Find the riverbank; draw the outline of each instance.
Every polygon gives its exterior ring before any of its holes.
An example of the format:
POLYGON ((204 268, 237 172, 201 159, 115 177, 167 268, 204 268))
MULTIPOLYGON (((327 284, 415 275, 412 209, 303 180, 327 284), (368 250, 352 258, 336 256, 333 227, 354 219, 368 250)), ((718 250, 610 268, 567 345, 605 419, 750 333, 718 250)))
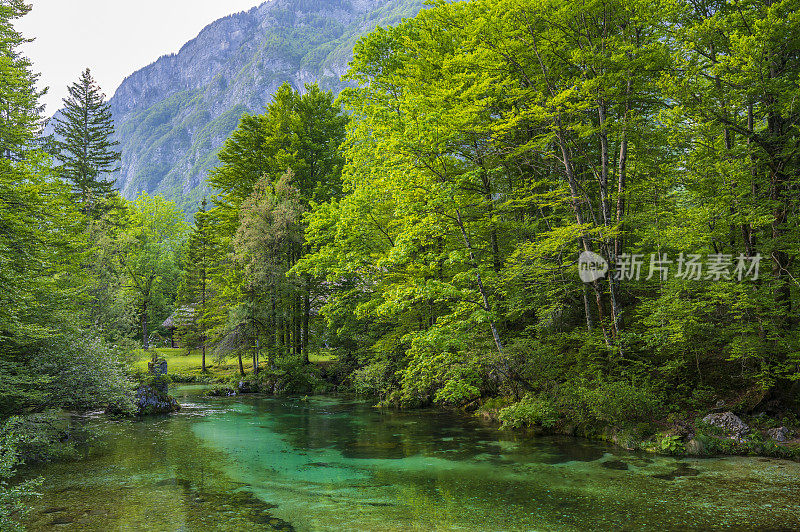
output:
POLYGON ((374 408, 371 401, 311 395, 306 399, 249 394, 223 398, 205 397, 201 386, 179 385, 170 390, 185 407, 175 415, 112 422, 99 415, 88 420, 100 435, 95 452, 82 461, 44 464, 25 471, 48 479, 27 523, 32 532, 63 526, 88 530, 130 529, 135 530, 286 530, 309 531, 342 530, 386 531, 423 530, 617 530, 795 529, 800 524, 794 494, 800 487, 800 464, 772 459, 679 459, 630 451, 617 446, 560 436, 527 437, 523 431, 502 429, 477 417, 440 409, 399 410, 374 408))
MULTIPOLYGON (((512 430, 519 430, 534 436, 549 435, 565 435, 612 443, 628 450, 680 457, 709 457, 742 456, 781 458, 800 461, 800 430, 796 427, 782 425, 781 421, 767 416, 739 416, 730 411, 722 411, 702 413, 697 411, 672 414, 670 418, 621 426, 596 423, 581 423, 565 418, 555 418, 546 425, 524 423, 516 425, 512 430)), ((488 402, 477 411, 476 415, 504 426, 503 414, 506 408, 513 408, 521 403, 511 403, 511 407, 497 406, 508 403, 500 398, 488 402)))
MULTIPOLYGON (((718 407, 706 410, 682 410, 667 407, 660 410, 671 411, 670 416, 620 424, 604 422, 601 417, 576 419, 540 400, 527 397, 519 401, 505 396, 475 402, 463 408, 465 412, 496 424, 504 429, 532 435, 564 435, 611 443, 625 449, 665 455, 691 457, 758 456, 800 460, 800 427, 792 417, 780 419, 763 414, 754 416, 718 407), (721 422, 715 422, 714 416, 723 418, 721 422)), ((247 366, 244 378, 239 373, 238 361, 218 362, 207 356, 207 372, 201 370, 201 354, 195 351, 188 354, 183 349, 157 349, 158 355, 168 361, 170 380, 175 383, 200 383, 212 385, 209 395, 222 396, 252 393, 264 393, 269 395, 331 393, 344 389, 342 376, 335 371, 333 358, 324 354, 311 354, 311 367, 303 367, 293 360, 271 369, 263 360, 257 377, 253 375, 252 366, 247 366)), ((630 410, 642 409, 641 404, 652 400, 636 396, 632 399, 640 404, 627 406, 630 410)), ((142 358, 133 365, 138 371, 146 368, 147 360, 142 358)), ((641 411, 653 412, 658 410, 650 405, 641 411)), ((384 399, 382 406, 391 405, 384 399)), ((617 390, 610 390, 612 397, 617 390)))
MULTIPOLYGON (((191 350, 187 353, 186 349, 172 348, 158 348, 147 352, 141 351, 132 364, 131 368, 134 372, 145 373, 148 368, 147 364, 152 359, 152 352, 156 353, 158 357, 167 361, 168 367, 168 373, 172 382, 189 384, 193 383, 216 384, 227 383, 242 377, 239 371, 238 360, 234 359, 220 361, 210 354, 206 355, 206 371, 202 371, 202 353, 197 350, 191 350)), ((323 367, 336 360, 332 356, 322 353, 311 353, 309 357, 310 363, 323 367)), ((243 360, 243 366, 245 370, 245 377, 252 374, 252 360, 243 360)), ((264 372, 270 371, 267 360, 261 359, 259 365, 259 371, 264 372)))

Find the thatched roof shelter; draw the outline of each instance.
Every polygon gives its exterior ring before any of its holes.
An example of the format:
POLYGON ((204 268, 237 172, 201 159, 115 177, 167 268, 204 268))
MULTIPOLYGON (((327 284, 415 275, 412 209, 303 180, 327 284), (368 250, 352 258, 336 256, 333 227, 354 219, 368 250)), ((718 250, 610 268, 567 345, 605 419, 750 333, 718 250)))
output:
POLYGON ((190 306, 183 306, 175 310, 172 315, 165 320, 162 324, 162 327, 168 329, 174 329, 179 326, 190 324, 195 318, 196 311, 194 307, 190 306))

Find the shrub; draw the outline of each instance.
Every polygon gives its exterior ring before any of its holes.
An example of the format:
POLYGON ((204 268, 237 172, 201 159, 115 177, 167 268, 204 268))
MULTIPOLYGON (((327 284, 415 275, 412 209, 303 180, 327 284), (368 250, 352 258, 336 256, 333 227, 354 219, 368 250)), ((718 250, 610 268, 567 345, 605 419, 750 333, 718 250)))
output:
POLYGON ((42 357, 41 373, 54 376, 45 389, 55 400, 49 403, 67 408, 84 409, 104 407, 112 403, 123 403, 131 401, 131 387, 125 371, 125 365, 119 352, 109 347, 105 342, 97 338, 76 337, 55 344, 46 349, 46 356, 42 357))
POLYGON ((13 486, 9 486, 6 480, 14 475, 16 466, 20 463, 20 459, 17 444, 23 439, 23 435, 10 430, 8 424, 3 427, 3 433, 0 437, 0 530, 12 532, 25 530, 20 521, 31 511, 26 503, 30 499, 39 495, 35 490, 41 485, 43 479, 31 479, 13 486))
POLYGON ((645 386, 635 386, 623 381, 605 382, 594 389, 584 391, 583 396, 590 415, 595 420, 616 425, 649 420, 659 415, 663 406, 660 397, 645 386))
POLYGON ((359 370, 353 372, 352 376, 353 386, 356 393, 364 395, 370 395, 383 396, 391 385, 391 374, 388 361, 383 361, 370 364, 359 370))
POLYGON ((673 455, 683 455, 685 452, 685 444, 681 441, 681 435, 673 434, 671 435, 664 435, 658 442, 657 448, 661 453, 673 455))
POLYGON ((527 426, 541 426, 547 428, 552 428, 557 422, 559 417, 557 411, 549 401, 540 397, 528 395, 516 404, 501 409, 499 417, 504 427, 515 428, 519 428, 527 426))
POLYGON ((554 427, 559 419, 567 423, 620 426, 627 425, 639 426, 656 418, 663 412, 663 404, 660 396, 647 386, 638 387, 622 381, 614 381, 592 386, 585 384, 565 383, 545 393, 526 396, 523 400, 500 411, 500 419, 506 427, 537 426, 554 427))

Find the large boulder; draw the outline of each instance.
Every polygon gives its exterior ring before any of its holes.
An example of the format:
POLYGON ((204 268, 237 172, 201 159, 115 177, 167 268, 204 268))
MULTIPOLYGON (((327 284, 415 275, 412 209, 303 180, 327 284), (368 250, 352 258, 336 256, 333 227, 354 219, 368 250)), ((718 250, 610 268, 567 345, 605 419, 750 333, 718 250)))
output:
POLYGON ((148 385, 143 385, 137 389, 135 398, 136 414, 140 416, 171 413, 180 410, 180 406, 175 398, 169 395, 161 388, 148 385))
POLYGON ((743 422, 738 416, 729 411, 730 412, 708 414, 703 420, 705 424, 716 427, 735 437, 740 437, 749 433, 750 429, 748 425, 743 422))
POLYGON ((791 430, 785 427, 780 427, 767 430, 767 435, 773 440, 777 442, 785 442, 790 440, 794 436, 791 430))
POLYGON ((167 361, 162 358, 155 358, 147 364, 151 377, 137 389, 135 397, 136 415, 141 416, 171 413, 180 409, 180 405, 177 403, 176 399, 168 394, 169 379, 167 377, 168 368, 167 361))

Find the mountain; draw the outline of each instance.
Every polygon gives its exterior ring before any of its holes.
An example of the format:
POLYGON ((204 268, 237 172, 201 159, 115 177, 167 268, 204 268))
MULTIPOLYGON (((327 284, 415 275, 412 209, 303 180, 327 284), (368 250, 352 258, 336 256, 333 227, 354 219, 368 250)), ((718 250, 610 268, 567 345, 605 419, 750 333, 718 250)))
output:
POLYGON ((276 89, 286 81, 300 91, 305 83, 317 81, 325 89, 337 93, 345 86, 340 78, 346 71, 356 40, 377 26, 393 25, 418 13, 425 0, 272 0, 250 10, 225 17, 209 25, 175 54, 164 56, 125 79, 110 101, 122 154, 121 170, 117 178, 118 187, 126 198, 135 198, 141 190, 153 194, 160 193, 192 212, 202 195, 208 193, 204 177, 218 162, 216 155, 244 113, 261 113, 276 89))

